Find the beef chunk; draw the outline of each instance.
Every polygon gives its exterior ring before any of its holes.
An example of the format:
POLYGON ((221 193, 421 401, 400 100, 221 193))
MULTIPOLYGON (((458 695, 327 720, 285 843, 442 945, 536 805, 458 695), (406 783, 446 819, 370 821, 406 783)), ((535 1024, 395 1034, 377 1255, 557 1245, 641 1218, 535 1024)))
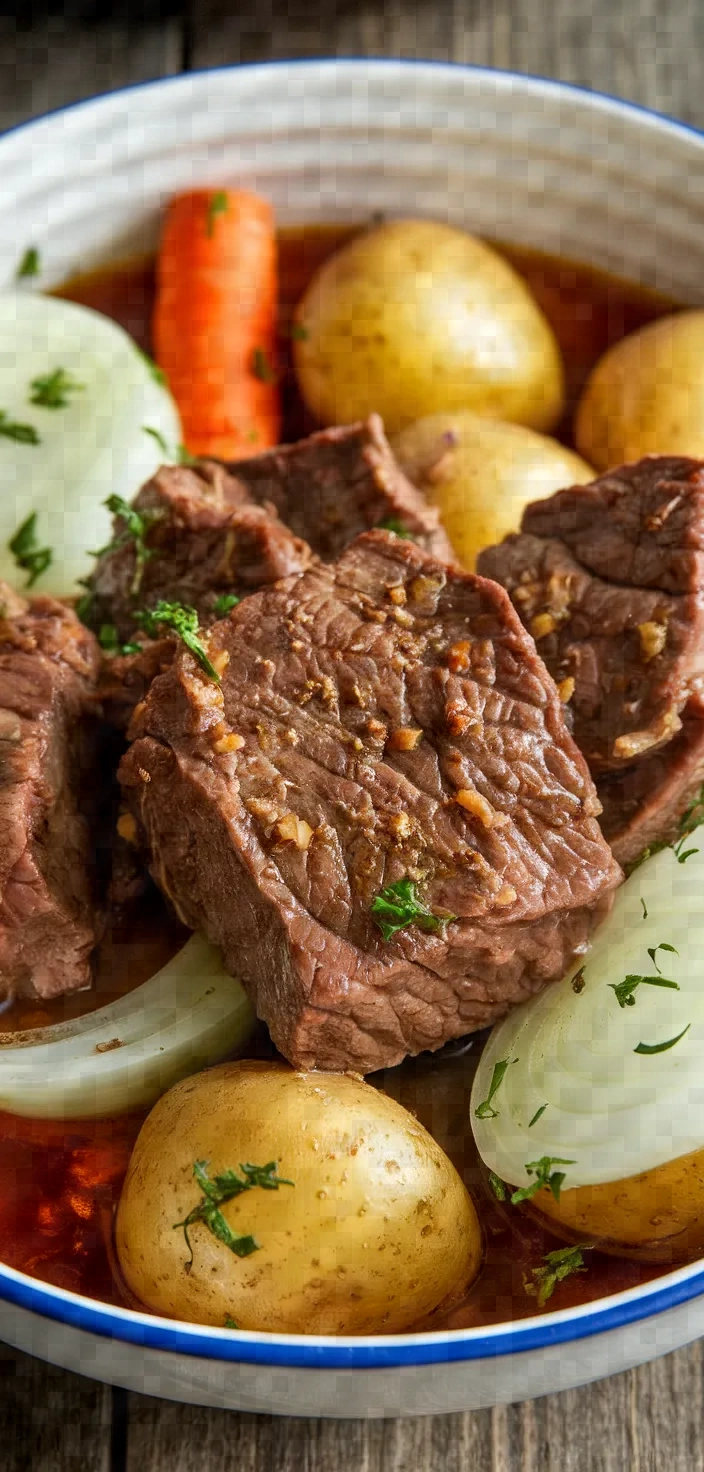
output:
POLYGON ((334 560, 357 535, 385 521, 393 523, 392 530, 403 527, 425 548, 441 559, 454 560, 452 549, 435 510, 406 478, 388 444, 380 417, 373 413, 366 421, 346 427, 326 429, 292 445, 283 446, 229 466, 230 472, 258 503, 275 508, 282 520, 324 560, 334 560))
POLYGON ((556 691, 504 592, 496 585, 438 562, 409 542, 378 530, 359 537, 335 565, 320 565, 245 600, 210 631, 210 655, 222 672, 222 685, 209 681, 188 652, 180 651, 171 669, 153 682, 119 775, 151 853, 152 873, 186 924, 203 927, 222 948, 229 968, 246 981, 279 1049, 297 1066, 369 1072, 485 1025, 562 973, 580 951, 621 876, 595 822, 600 808, 584 761, 566 730, 556 691), (407 876, 433 914, 457 917, 431 934, 413 923, 384 942, 371 910, 383 888, 407 876))
POLYGON ((521 533, 480 554, 479 568, 506 586, 523 621, 536 637, 538 648, 569 706, 575 738, 595 774, 604 808, 602 826, 621 862, 630 862, 647 844, 672 834, 701 777, 700 743, 704 743, 704 463, 680 458, 654 456, 598 478, 591 486, 570 488, 525 509, 521 533))
POLYGON ((95 692, 100 654, 95 639, 68 608, 48 597, 34 597, 28 602, 0 586, 0 833, 0 990, 3 995, 48 997, 88 985, 91 979, 90 962, 99 923, 96 907, 97 871, 95 849, 81 794, 95 792, 95 692))
POLYGON ((161 598, 195 606, 202 622, 212 622, 217 597, 226 592, 239 596, 305 567, 311 559, 310 549, 289 531, 273 512, 256 505, 243 487, 229 477, 222 467, 203 463, 196 469, 175 466, 162 468, 140 491, 132 504, 145 523, 143 542, 149 557, 139 565, 135 538, 129 535, 124 519, 116 516, 114 541, 98 560, 90 585, 94 600, 91 623, 112 623, 123 641, 135 633, 135 609, 152 607, 161 598))

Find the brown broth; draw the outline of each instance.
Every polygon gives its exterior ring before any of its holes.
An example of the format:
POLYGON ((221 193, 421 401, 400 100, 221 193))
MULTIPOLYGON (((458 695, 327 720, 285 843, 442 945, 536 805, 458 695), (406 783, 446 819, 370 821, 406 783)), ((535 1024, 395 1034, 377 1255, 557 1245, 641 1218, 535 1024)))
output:
MULTIPOLYGON (((44 1280, 114 1304, 123 1301, 109 1265, 112 1215, 141 1118, 61 1123, 24 1120, 0 1113, 0 1260, 44 1280)), ((527 1213, 498 1204, 488 1190, 471 1134, 469 1111, 471 1084, 481 1043, 479 1039, 437 1056, 412 1059, 372 1080, 417 1115, 453 1161, 474 1196, 484 1232, 486 1255, 481 1275, 461 1304, 418 1327, 454 1329, 494 1324, 543 1312, 524 1287, 545 1252, 559 1244, 527 1213)), ((613 342, 673 308, 674 303, 639 286, 576 263, 512 245, 496 246, 525 278, 556 332, 567 365, 568 413, 560 435, 569 442, 571 416, 578 393, 594 363, 613 342)), ((114 921, 100 950, 94 988, 48 1004, 14 1004, 0 1019, 4 1031, 40 1026, 91 1010, 138 985, 168 960, 184 937, 153 892, 129 918, 114 921)), ((280 233, 281 349, 284 364, 285 436, 291 440, 310 427, 293 382, 288 328, 292 310, 318 266, 358 228, 347 226, 285 230, 280 233)), ((71 280, 55 294, 99 310, 122 324, 145 350, 150 350, 154 283, 154 260, 145 257, 71 280)), ((588 1271, 562 1282, 547 1306, 562 1309, 637 1285, 666 1270, 596 1252, 587 1255, 588 1271)))

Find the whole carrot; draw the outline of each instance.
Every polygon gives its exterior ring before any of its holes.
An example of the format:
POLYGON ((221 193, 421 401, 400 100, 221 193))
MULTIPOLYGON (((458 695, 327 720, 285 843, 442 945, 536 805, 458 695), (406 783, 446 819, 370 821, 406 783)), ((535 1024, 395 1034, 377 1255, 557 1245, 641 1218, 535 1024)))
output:
POLYGON ((275 367, 275 339, 277 300, 276 245, 272 210, 267 201, 254 193, 226 189, 190 191, 175 197, 168 208, 157 265, 157 290, 153 327, 156 362, 165 371, 181 415, 186 446, 191 453, 229 459, 254 454, 279 442, 280 406, 275 367))

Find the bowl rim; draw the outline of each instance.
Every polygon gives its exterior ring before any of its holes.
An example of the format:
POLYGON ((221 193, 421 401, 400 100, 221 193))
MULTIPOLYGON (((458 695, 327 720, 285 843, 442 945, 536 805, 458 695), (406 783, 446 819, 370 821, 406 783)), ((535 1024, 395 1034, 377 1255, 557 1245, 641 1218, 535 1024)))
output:
MULTIPOLYGON (((482 1360, 545 1349, 625 1327, 677 1308, 704 1294, 704 1260, 684 1266, 628 1290, 572 1308, 493 1326, 412 1334, 347 1337, 337 1336, 272 1334, 188 1324, 104 1303, 41 1281, 0 1262, 0 1301, 82 1332, 148 1349, 225 1362, 320 1370, 388 1370, 441 1363, 482 1360)), ((189 88, 201 80, 233 73, 264 74, 284 69, 349 72, 371 70, 446 72, 486 79, 497 88, 514 88, 540 96, 547 92, 603 113, 625 117, 704 146, 704 130, 668 114, 610 94, 552 78, 475 64, 418 58, 352 56, 338 57, 309 56, 202 68, 141 81, 58 107, 1 131, 0 140, 31 133, 51 119, 109 107, 116 99, 159 88, 189 88)))

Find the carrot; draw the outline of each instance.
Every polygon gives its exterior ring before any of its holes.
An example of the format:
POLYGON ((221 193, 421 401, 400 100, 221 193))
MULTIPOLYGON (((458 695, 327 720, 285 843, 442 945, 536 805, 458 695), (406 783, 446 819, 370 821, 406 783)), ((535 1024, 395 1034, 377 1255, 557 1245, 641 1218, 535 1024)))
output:
POLYGON ((276 377, 275 337, 277 302, 276 249, 273 216, 269 203, 254 193, 226 189, 190 191, 175 197, 168 208, 157 266, 157 291, 153 323, 154 350, 157 364, 165 372, 181 415, 186 448, 193 454, 231 459, 254 454, 277 443, 280 435, 280 400, 276 377))

